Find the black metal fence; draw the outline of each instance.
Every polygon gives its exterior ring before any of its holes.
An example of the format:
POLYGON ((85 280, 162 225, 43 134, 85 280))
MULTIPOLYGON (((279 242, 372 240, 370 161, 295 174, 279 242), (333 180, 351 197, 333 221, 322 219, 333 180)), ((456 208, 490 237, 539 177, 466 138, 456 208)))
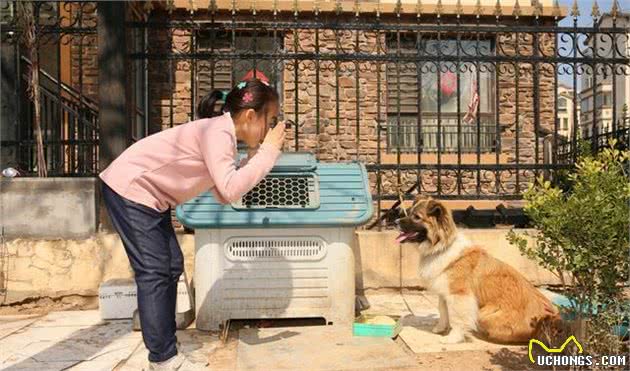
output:
MULTIPOLYGON (((294 10, 255 9, 218 9, 212 0, 208 9, 175 9, 169 1, 166 7, 139 6, 128 20, 131 103, 130 123, 135 138, 193 120, 199 97, 213 89, 228 90, 249 72, 265 75, 280 93, 283 114, 298 123, 289 136, 286 151, 312 151, 323 161, 363 161, 368 168, 373 194, 381 209, 409 190, 446 199, 518 199, 534 177, 568 167, 574 159, 567 160, 567 146, 575 146, 580 136, 618 130, 630 78, 628 47, 630 19, 615 7, 603 15, 595 8, 592 15, 593 24, 586 27, 578 24, 578 12, 570 9, 571 26, 559 26, 563 10, 556 7, 544 15, 537 5, 531 14, 524 14, 518 6, 505 15, 500 5, 490 11, 479 6, 468 15, 459 6, 447 13, 438 7, 430 14, 424 14, 420 4, 412 14, 400 5, 389 12, 362 9, 363 2, 355 2, 351 13, 338 1, 334 11, 320 11, 316 1, 313 10, 299 9, 296 1, 294 10), (571 121, 565 129, 559 109, 560 97, 572 100, 571 121)), ((73 88, 81 109, 74 109, 76 126, 86 128, 89 139, 75 136, 59 138, 59 132, 51 132, 47 146, 59 143, 64 159, 49 155, 49 162, 67 163, 67 154, 77 150, 92 161, 97 154, 96 115, 83 95, 81 83, 73 88)), ((42 27, 54 40, 83 39, 96 28, 72 21, 69 27, 60 17, 51 28, 42 27)), ((32 172, 32 132, 24 131, 14 142, 2 141, 2 146, 18 146, 17 162, 24 170, 32 172)), ((75 163, 69 168, 58 167, 60 175, 95 174, 96 168, 75 163)), ((61 109, 52 113, 54 125, 65 125, 61 109)), ((3 27, 3 49, 12 42, 17 54, 19 49, 3 27)), ((54 92, 60 97, 67 86, 57 82, 54 92)), ((22 127, 30 127, 29 117, 19 120, 22 127)), ((86 11, 90 3, 81 3, 77 8, 86 11)), ((594 148, 601 146, 599 139, 592 139, 594 148)))
POLYGON ((601 133, 597 133, 596 135, 583 138, 579 138, 577 142, 573 142, 568 140, 562 140, 558 143, 557 150, 557 158, 559 163, 572 164, 580 154, 587 154, 602 148, 607 147, 614 143, 616 148, 625 150, 630 149, 630 127, 622 126, 613 131, 609 131, 601 133))
MULTIPOLYGON (((33 2, 33 20, 36 37, 36 52, 40 60, 39 69, 41 126, 48 176, 92 176, 98 172, 98 108, 95 83, 97 78, 96 61, 96 5, 92 2, 33 2)), ((0 144, 2 167, 15 167, 23 176, 37 175, 37 161, 36 134, 34 128, 34 105, 28 95, 29 77, 32 66, 24 45, 21 41, 24 31, 17 2, 2 1, 0 5, 0 24, 2 47, 2 133, 0 144)))

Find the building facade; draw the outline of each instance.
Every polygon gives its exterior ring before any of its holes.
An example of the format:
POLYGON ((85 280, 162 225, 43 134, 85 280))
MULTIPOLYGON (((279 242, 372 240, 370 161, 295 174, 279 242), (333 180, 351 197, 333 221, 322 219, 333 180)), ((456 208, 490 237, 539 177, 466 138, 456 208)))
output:
MULTIPOLYGON (((584 73, 581 77, 580 106, 580 124, 583 138, 589 138, 595 135, 610 132, 624 125, 627 120, 627 110, 623 108, 630 106, 630 69, 627 65, 607 64, 600 64, 595 67, 585 66, 589 73, 584 73)), ((606 59, 611 59, 630 56, 630 34, 626 31, 619 33, 612 34, 608 37, 595 38, 591 37, 586 40, 585 53, 606 59)), ((622 13, 613 18, 610 13, 606 13, 597 21, 597 27, 601 29, 619 28, 626 29, 630 24, 630 14, 622 13)))
POLYGON ((577 130, 576 136, 581 137, 580 110, 581 109, 579 97, 575 94, 574 89, 562 84, 558 86, 557 114, 558 126, 558 134, 565 140, 571 140, 573 137, 573 132, 577 130))

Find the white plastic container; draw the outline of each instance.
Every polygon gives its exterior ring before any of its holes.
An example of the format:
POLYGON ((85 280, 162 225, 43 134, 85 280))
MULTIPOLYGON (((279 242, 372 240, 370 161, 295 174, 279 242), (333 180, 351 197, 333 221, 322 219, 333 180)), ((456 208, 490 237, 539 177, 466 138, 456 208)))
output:
POLYGON ((354 317, 355 289, 354 272, 354 258, 351 246, 355 227, 327 228, 281 229, 276 228, 258 229, 197 229, 195 235, 196 246, 195 269, 196 328, 204 330, 217 330, 222 322, 229 319, 290 318, 303 318, 322 317, 329 323, 350 325, 354 317))
MULTIPOLYGON (((101 318, 105 320, 122 319, 129 319, 133 318, 133 314, 137 307, 137 287, 133 279, 113 279, 102 283, 99 288, 99 309, 101 314, 101 318)), ((177 289, 177 294, 176 313, 185 313, 193 307, 188 281, 185 272, 180 277, 177 289)))
POLYGON ((101 318, 105 320, 118 319, 127 319, 133 317, 133 313, 137 307, 137 290, 136 285, 133 279, 112 279, 101 284, 99 288, 99 307, 101 318))

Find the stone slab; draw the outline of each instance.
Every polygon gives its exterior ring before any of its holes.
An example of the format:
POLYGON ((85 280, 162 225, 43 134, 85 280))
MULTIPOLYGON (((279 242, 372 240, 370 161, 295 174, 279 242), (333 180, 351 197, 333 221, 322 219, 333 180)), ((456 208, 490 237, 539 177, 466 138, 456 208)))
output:
POLYGON ((53 312, 42 318, 0 340, 0 369, 18 370, 29 369, 63 370, 73 366, 79 369, 106 369, 110 370, 117 364, 127 358, 142 341, 140 333, 131 332, 131 321, 101 322, 98 311, 75 311, 73 312, 53 312))
POLYGON ((404 317, 404 326, 399 336, 412 351, 417 354, 422 353, 450 352, 457 351, 483 351, 514 347, 518 348, 521 346, 509 346, 491 343, 472 337, 465 342, 457 344, 443 344, 439 341, 445 336, 437 334, 433 334, 431 330, 437 321, 437 316, 429 314, 425 315, 404 317))
MULTIPOLYGON (((471 336, 467 342, 458 344, 443 344, 439 342, 443 335, 431 333, 431 329, 437 324, 439 318, 438 301, 437 295, 426 292, 419 293, 399 295, 400 299, 405 301, 412 313, 407 315, 408 311, 401 313, 403 329, 399 336, 414 353, 419 354, 446 352, 481 351, 497 351, 506 348, 511 351, 522 348, 522 346, 507 345, 491 343, 471 336)), ((388 297, 378 298, 382 301, 374 300, 374 294, 367 299, 374 301, 378 306, 382 306, 381 302, 388 297)), ((389 296, 388 300, 393 303, 397 300, 395 296, 389 296)), ((554 294, 545 290, 541 290, 545 294, 554 294)))
POLYGON ((0 340, 14 333, 31 324, 41 317, 40 315, 17 315, 13 316, 4 316, 0 317, 0 340))
POLYGON ((258 329, 244 329, 239 331, 239 341, 237 355, 237 370, 295 370, 299 369, 318 370, 333 370, 380 369, 411 368, 415 366, 415 359, 406 353, 392 340, 387 338, 353 337, 350 327, 326 326, 276 328, 258 329))

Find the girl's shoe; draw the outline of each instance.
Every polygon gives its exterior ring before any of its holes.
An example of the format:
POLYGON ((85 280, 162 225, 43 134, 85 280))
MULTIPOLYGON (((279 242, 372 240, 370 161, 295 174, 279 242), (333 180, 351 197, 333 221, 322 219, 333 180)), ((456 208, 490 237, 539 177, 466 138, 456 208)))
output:
POLYGON ((150 362, 149 370, 162 371, 172 371, 179 370, 182 365, 187 358, 181 353, 177 353, 176 355, 165 361, 159 362, 150 362))

